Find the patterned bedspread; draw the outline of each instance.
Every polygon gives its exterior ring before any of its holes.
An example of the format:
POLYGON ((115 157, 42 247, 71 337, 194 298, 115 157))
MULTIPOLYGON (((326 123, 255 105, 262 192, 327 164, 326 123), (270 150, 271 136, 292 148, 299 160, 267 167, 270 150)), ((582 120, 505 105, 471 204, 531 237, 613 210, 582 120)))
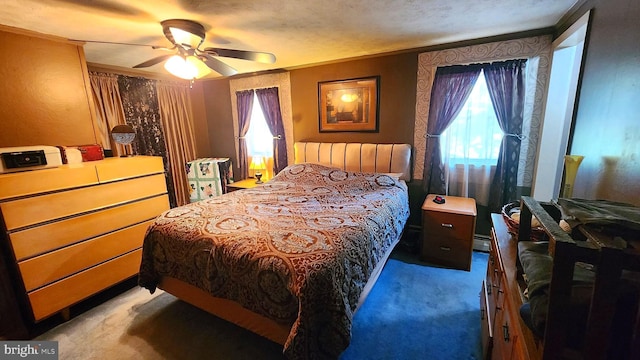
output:
POLYGON ((320 165, 307 163, 289 166, 263 186, 234 192, 169 210, 159 216, 149 229, 144 242, 139 284, 153 292, 162 276, 170 276, 198 287, 215 296, 232 299, 252 311, 292 327, 283 352, 289 359, 336 358, 349 345, 352 319, 360 295, 373 270, 389 248, 398 240, 409 215, 407 185, 387 175, 349 172, 320 165))

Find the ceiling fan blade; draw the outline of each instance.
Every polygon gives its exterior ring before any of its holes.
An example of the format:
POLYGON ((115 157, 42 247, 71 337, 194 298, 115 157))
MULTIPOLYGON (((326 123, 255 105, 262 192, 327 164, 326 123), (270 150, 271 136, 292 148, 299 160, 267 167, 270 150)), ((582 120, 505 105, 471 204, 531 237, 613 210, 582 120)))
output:
POLYGON ((201 59, 208 67, 224 76, 231 76, 237 74, 237 70, 221 61, 212 57, 207 54, 200 54, 201 59))
POLYGON ((172 47, 156 46, 154 44, 152 47, 151 45, 152 49, 156 50, 171 51, 176 49, 177 45, 174 44, 172 47))
POLYGON ((170 58, 174 54, 165 54, 167 55, 162 55, 151 59, 137 65, 133 66, 133 68, 143 68, 152 66, 170 58))
POLYGON ((262 63, 274 63, 276 59, 275 55, 270 53, 263 52, 240 50, 230 49, 214 48, 210 47, 204 49, 204 52, 208 53, 209 55, 216 56, 228 57, 246 60, 254 61, 262 63))

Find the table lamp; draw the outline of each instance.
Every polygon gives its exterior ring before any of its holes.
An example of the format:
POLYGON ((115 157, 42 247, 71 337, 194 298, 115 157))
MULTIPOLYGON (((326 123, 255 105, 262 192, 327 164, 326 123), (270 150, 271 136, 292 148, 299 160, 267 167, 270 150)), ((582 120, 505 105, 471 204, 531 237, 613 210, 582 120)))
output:
POLYGON ((254 156, 250 164, 249 168, 250 170, 254 170, 254 176, 257 180, 256 179, 256 184, 260 184, 264 182, 262 181, 261 180, 262 174, 262 170, 266 170, 266 166, 264 160, 262 156, 254 156))

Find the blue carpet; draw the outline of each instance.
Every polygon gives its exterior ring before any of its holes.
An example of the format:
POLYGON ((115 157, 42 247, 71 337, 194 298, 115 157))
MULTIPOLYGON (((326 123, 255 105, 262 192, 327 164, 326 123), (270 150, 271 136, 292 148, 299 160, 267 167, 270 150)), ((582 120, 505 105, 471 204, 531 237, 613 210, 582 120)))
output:
POLYGON ((355 315, 353 323, 351 344, 339 358, 343 360, 360 359, 481 359, 480 309, 479 298, 482 281, 485 276, 488 254, 474 251, 471 272, 434 267, 393 255, 387 263, 377 282, 364 303, 355 315))

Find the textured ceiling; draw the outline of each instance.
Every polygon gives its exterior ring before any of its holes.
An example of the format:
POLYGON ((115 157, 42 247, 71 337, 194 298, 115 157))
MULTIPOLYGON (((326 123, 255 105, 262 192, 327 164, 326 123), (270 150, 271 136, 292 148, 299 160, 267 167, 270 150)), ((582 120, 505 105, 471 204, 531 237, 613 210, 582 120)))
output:
MULTIPOLYGON (((278 60, 273 64, 262 64, 243 60, 224 58, 219 59, 243 73, 308 65, 337 60, 498 35, 553 26, 570 10, 577 0, 354 0, 350 1, 276 0, 229 0, 223 1, 195 0, 3 0, 0 15, 0 24, 71 39, 166 46, 171 46, 163 34, 159 21, 176 18, 189 19, 203 24, 206 30, 206 38, 201 48, 212 47, 272 52, 278 60)), ((89 43, 84 46, 87 62, 127 68, 164 53, 151 47, 89 43)), ((160 63, 145 70, 156 72, 166 72, 160 63)), ((218 77, 217 72, 208 77, 218 77)))

